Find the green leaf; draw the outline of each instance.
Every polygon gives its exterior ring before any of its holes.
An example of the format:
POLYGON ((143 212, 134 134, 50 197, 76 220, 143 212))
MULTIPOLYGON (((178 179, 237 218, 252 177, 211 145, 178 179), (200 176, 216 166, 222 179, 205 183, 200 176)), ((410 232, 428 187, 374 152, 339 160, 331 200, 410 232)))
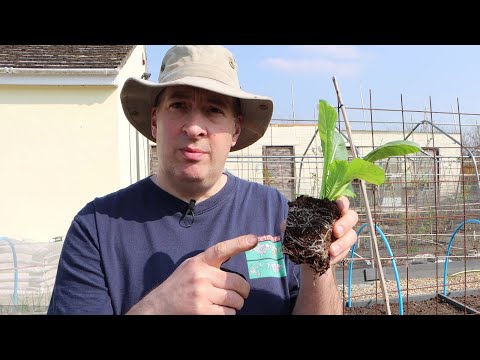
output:
POLYGON ((348 160, 348 152, 346 148, 345 141, 343 137, 338 131, 336 128, 333 134, 334 137, 333 142, 333 148, 336 149, 333 158, 335 160, 348 160))
POLYGON ((370 162, 374 162, 388 157, 404 155, 414 153, 421 151, 421 147, 415 143, 407 140, 400 140, 396 141, 392 141, 378 147, 366 155, 363 159, 370 162))
POLYGON ((359 158, 354 158, 350 164, 346 177, 351 181, 355 179, 359 179, 373 184, 378 185, 382 184, 385 180, 384 170, 380 167, 376 165, 359 158))
POLYGON ((336 152, 336 145, 334 142, 335 139, 334 134, 335 127, 337 120, 337 114, 335 109, 324 100, 320 100, 318 107, 318 126, 321 143, 322 152, 324 159, 324 165, 322 177, 321 197, 324 197, 326 180, 328 176, 328 167, 334 159, 334 155, 336 152))
POLYGON ((341 195, 344 195, 348 197, 355 198, 357 196, 351 183, 349 183, 341 195))
POLYGON ((378 185, 382 184, 385 180, 384 170, 378 166, 374 164, 358 158, 354 158, 350 164, 347 161, 337 160, 330 165, 329 173, 329 177, 327 178, 326 191, 325 197, 331 200, 335 200, 342 195, 345 190, 352 180, 356 179, 360 179, 373 184, 378 185))

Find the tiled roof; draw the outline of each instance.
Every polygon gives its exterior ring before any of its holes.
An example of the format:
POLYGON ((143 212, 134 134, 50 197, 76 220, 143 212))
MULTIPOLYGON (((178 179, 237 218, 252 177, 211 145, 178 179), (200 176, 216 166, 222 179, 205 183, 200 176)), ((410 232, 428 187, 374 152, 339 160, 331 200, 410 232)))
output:
POLYGON ((50 69, 92 69, 105 68, 114 69, 122 67, 135 47, 135 45, 0 45, 0 67, 50 69))

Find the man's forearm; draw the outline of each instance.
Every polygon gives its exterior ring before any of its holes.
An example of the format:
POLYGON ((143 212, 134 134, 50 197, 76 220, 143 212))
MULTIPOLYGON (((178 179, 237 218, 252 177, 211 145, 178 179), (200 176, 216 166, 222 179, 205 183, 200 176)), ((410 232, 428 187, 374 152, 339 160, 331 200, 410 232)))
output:
POLYGON ((337 285, 334 272, 331 267, 321 276, 315 276, 313 270, 307 265, 301 265, 301 280, 299 293, 293 313, 294 315, 305 314, 316 314, 320 315, 325 314, 342 314, 342 309, 343 307, 341 297, 337 285))

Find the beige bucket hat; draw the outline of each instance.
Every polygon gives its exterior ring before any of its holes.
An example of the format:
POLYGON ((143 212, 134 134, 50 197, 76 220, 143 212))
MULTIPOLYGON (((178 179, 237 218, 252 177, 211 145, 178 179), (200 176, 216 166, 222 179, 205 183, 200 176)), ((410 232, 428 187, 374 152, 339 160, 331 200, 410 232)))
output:
POLYGON ((125 114, 130 123, 144 136, 155 143, 155 140, 151 134, 151 124, 150 114, 156 98, 162 89, 169 86, 186 85, 204 89, 240 99, 243 118, 240 135, 235 146, 230 151, 240 150, 252 144, 262 137, 269 125, 273 110, 273 100, 268 97, 251 94, 242 90, 239 83, 236 62, 232 53, 223 46, 215 45, 178 45, 169 49, 165 55, 161 65, 158 83, 131 77, 126 80, 120 94, 122 106, 125 114))

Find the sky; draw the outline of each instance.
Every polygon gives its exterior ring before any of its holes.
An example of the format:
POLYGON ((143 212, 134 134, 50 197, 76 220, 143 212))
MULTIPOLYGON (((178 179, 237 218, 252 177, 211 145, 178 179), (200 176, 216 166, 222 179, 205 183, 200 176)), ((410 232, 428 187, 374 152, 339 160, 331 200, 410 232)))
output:
MULTIPOLYGON (((237 61, 240 83, 243 90, 256 94, 271 97, 274 101, 273 119, 313 120, 317 117, 316 106, 321 98, 332 104, 338 104, 332 78, 336 77, 344 104, 348 107, 368 106, 370 92, 372 97, 372 108, 401 108, 400 96, 402 95, 404 109, 419 110, 429 109, 431 100, 433 111, 457 111, 457 97, 461 113, 480 113, 480 45, 300 45, 225 45, 233 54, 237 61)), ((162 58, 171 45, 146 45, 148 70, 151 74, 150 80, 157 82, 162 58)))

